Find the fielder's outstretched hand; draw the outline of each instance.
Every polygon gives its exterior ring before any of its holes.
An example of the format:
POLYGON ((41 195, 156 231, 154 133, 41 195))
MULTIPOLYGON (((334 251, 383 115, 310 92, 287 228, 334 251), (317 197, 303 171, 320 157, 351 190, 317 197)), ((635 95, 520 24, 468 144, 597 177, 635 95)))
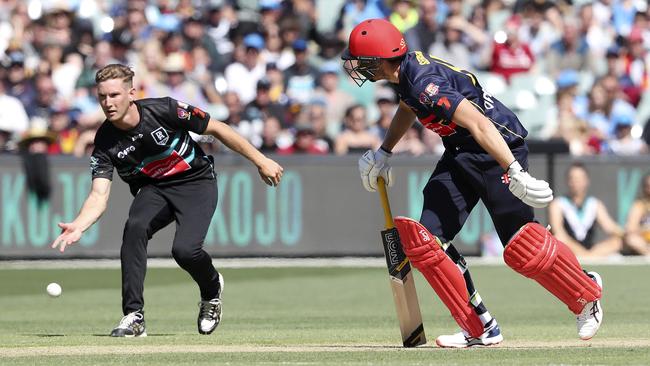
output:
POLYGON ((81 238, 82 232, 81 228, 77 227, 74 223, 59 223, 58 226, 62 229, 62 233, 55 239, 51 246, 53 248, 59 247, 60 252, 64 252, 66 247, 75 243, 81 238))
POLYGON ((278 163, 271 159, 267 158, 258 166, 258 171, 262 179, 267 185, 272 186, 276 186, 280 183, 283 173, 283 169, 278 163))
POLYGON ((379 176, 383 177, 388 187, 392 186, 394 182, 392 178, 392 169, 388 162, 388 160, 392 154, 380 148, 376 152, 372 150, 367 150, 359 160, 359 169, 362 182, 365 189, 370 192, 375 192, 377 189, 377 180, 379 176))
POLYGON ((547 206, 553 199, 553 193, 549 185, 546 181, 536 179, 523 169, 517 161, 515 161, 508 167, 508 174, 510 178, 509 189, 514 195, 528 205, 537 208, 542 208, 547 206))

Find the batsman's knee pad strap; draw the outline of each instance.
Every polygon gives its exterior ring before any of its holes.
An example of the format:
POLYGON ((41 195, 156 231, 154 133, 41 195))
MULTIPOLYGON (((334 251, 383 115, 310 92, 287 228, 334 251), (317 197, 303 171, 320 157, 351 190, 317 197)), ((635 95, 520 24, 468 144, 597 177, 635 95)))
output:
POLYGON ((449 310, 460 327, 466 331, 473 337, 479 337, 484 331, 482 322, 469 303, 469 297, 464 279, 458 268, 440 247, 439 240, 417 221, 404 217, 396 217, 395 224, 399 233, 404 252, 414 267, 420 271, 449 310))
POLYGON ((504 259, 506 264, 522 275, 535 280, 550 292, 567 305, 570 310, 576 314, 580 313, 584 305, 601 297, 601 289, 595 282, 584 273, 575 256, 565 244, 558 240, 545 228, 537 223, 528 223, 511 239, 504 251, 504 259))

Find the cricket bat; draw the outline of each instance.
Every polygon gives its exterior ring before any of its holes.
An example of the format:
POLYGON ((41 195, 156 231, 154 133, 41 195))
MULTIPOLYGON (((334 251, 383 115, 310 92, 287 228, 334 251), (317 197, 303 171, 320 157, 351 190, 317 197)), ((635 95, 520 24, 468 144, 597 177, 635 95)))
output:
POLYGON ((403 251, 398 232, 394 225, 393 218, 391 211, 384 178, 378 177, 378 187, 385 217, 385 230, 381 232, 385 257, 387 264, 392 292, 404 347, 413 347, 427 343, 424 331, 420 309, 410 263, 403 251))

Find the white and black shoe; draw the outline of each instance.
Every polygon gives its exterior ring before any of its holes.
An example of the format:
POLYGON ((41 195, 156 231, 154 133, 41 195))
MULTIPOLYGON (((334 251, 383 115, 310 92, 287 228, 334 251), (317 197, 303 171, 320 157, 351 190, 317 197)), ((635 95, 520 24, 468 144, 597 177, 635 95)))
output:
POLYGON ((123 317, 120 322, 118 326, 112 330, 110 336, 115 337, 145 337, 147 336, 144 317, 143 313, 140 311, 136 311, 128 314, 123 317))
MULTIPOLYGON (((585 305, 581 313, 577 317, 577 328, 579 337, 583 340, 589 340, 596 334, 599 329, 602 322, 603 312, 600 300, 599 299, 585 305)), ((598 273, 591 271, 586 274, 599 285, 602 291, 603 285, 602 278, 598 273)))
POLYGON ((439 347, 448 348, 466 348, 476 346, 489 346, 498 344, 504 340, 496 320, 494 318, 484 326, 484 333, 478 338, 471 337, 467 332, 463 331, 450 335, 442 335, 436 338, 436 343, 439 347))
POLYGON ((221 296, 223 292, 224 282, 222 275, 219 272, 219 281, 220 287, 217 295, 218 296, 210 300, 203 300, 199 302, 200 309, 197 321, 198 332, 201 334, 211 334, 216 329, 220 322, 222 315, 222 305, 221 296))

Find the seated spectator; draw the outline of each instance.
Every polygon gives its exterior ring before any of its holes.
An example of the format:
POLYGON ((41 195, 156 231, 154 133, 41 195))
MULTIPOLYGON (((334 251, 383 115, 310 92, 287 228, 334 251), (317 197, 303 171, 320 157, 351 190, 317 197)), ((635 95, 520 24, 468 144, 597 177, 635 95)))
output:
POLYGON ((403 33, 415 26, 418 22, 419 18, 418 12, 413 5, 413 2, 410 0, 398 0, 393 3, 393 12, 389 15, 389 20, 399 31, 403 33))
POLYGON ((436 36, 439 30, 437 19, 437 4, 436 0, 421 0, 419 3, 419 18, 417 24, 404 33, 404 37, 410 50, 428 50, 431 45, 436 41, 436 36))
POLYGON ((413 124, 407 131, 403 137, 398 142, 394 147, 392 151, 393 154, 402 154, 407 155, 418 156, 423 154, 427 151, 427 147, 422 141, 421 137, 423 128, 421 124, 413 124))
POLYGON ((375 124, 371 127, 371 131, 376 134, 379 138, 383 140, 398 107, 398 103, 395 92, 390 87, 380 87, 377 91, 375 97, 376 102, 379 112, 379 116, 375 124))
POLYGON ((605 206, 598 198, 588 195, 589 181, 589 175, 583 164, 575 163, 569 167, 566 175, 567 181, 568 195, 558 197, 552 201, 549 207, 549 220, 553 234, 560 240, 568 245, 574 252, 578 256, 604 257, 618 253, 622 247, 623 230, 610 216, 605 206), (604 240, 596 242, 596 232, 597 226, 601 228, 607 236, 604 240))
POLYGON ((306 104, 311 99, 315 89, 318 75, 317 71, 310 63, 308 59, 308 47, 307 42, 303 39, 299 39, 291 44, 296 58, 295 63, 284 71, 284 77, 286 85, 286 92, 289 98, 301 104, 306 104))
POLYGON ((376 149, 380 146, 381 140, 369 130, 367 120, 365 107, 358 105, 354 105, 346 110, 344 120, 345 130, 335 139, 335 152, 338 156, 350 153, 361 153, 368 149, 376 149))
POLYGON ((279 138, 282 128, 280 123, 277 118, 270 116, 265 119, 262 134, 261 136, 262 140, 259 150, 266 154, 267 153, 273 153, 277 152, 278 148, 277 142, 279 138))
POLYGON ((535 60, 531 50, 527 44, 520 41, 518 34, 518 30, 520 25, 520 21, 518 17, 513 17, 505 24, 505 39, 496 39, 493 44, 491 58, 490 71, 501 75, 508 81, 513 74, 527 72, 533 68, 535 60))
POLYGON ((323 155, 328 153, 328 146, 326 142, 317 138, 315 133, 311 126, 307 125, 299 125, 296 129, 294 144, 285 148, 279 148, 277 152, 283 155, 300 154, 323 155))
POLYGON ((650 255, 650 174, 643 176, 640 199, 635 200, 628 215, 626 226, 626 233, 625 241, 626 245, 633 253, 647 256, 650 255))
POLYGON ((565 20, 561 39, 555 42, 551 47, 547 55, 546 64, 548 71, 551 75, 556 75, 562 70, 570 69, 575 70, 581 70, 594 72, 593 57, 590 56, 589 48, 584 35, 579 34, 578 19, 565 20))
POLYGON ((243 40, 244 54, 242 62, 235 62, 229 65, 225 69, 225 78, 228 85, 228 89, 236 92, 243 103, 246 104, 253 100, 255 96, 256 84, 264 75, 266 71, 266 66, 260 57, 260 53, 265 47, 265 42, 261 35, 254 33, 246 35, 243 40))
POLYGON ((5 152, 11 150, 15 147, 15 140, 18 136, 27 129, 29 124, 27 115, 23 106, 18 99, 12 96, 5 94, 5 90, 4 83, 0 79, 0 152, 5 152))
POLYGON ((339 88, 339 74, 341 67, 339 62, 331 61, 323 64, 320 68, 320 72, 319 85, 314 94, 314 98, 324 100, 326 104, 327 133, 331 138, 335 138, 341 131, 341 123, 346 109, 354 104, 354 97, 339 88))
POLYGON ((162 69, 164 73, 164 79, 148 87, 146 93, 148 97, 155 97, 168 96, 177 100, 205 109, 208 103, 204 96, 202 91, 199 85, 187 79, 185 75, 186 71, 186 65, 184 56, 180 53, 173 53, 168 55, 163 64, 162 69))
POLYGON ((614 123, 615 137, 607 142, 610 150, 613 154, 631 156, 646 153, 648 150, 646 144, 639 138, 634 138, 632 135, 633 116, 623 114, 615 116, 614 123))
POLYGON ((442 37, 437 40, 429 49, 429 53, 446 61, 461 69, 470 69, 471 65, 470 61, 471 59, 469 48, 462 40, 462 31, 457 28, 452 26, 449 21, 443 25, 442 32, 442 37))

